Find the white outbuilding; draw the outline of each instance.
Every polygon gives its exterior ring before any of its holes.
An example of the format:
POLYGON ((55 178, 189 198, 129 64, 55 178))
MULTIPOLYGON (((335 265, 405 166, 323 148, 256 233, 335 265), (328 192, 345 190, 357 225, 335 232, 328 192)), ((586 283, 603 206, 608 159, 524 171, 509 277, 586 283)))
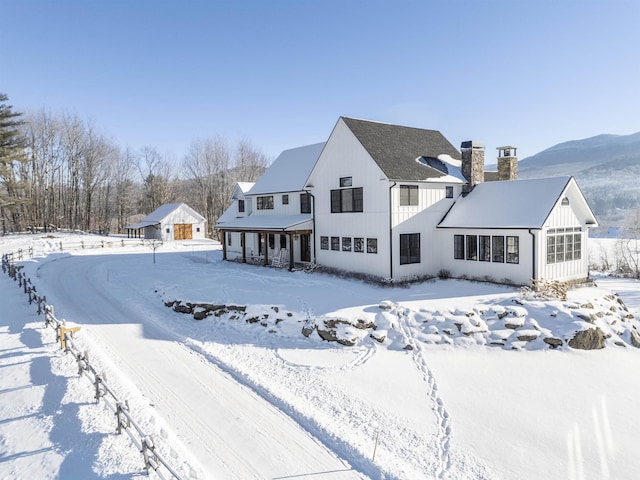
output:
POLYGON ((163 204, 140 222, 126 227, 129 236, 139 236, 142 232, 145 239, 153 239, 165 241, 197 239, 205 238, 205 218, 190 207, 183 203, 163 204))

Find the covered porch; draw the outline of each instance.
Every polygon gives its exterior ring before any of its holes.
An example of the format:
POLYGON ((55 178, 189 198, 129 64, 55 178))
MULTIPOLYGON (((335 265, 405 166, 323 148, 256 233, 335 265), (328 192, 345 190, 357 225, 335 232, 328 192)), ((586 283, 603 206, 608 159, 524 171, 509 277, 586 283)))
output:
POLYGON ((281 216, 265 216, 258 216, 239 218, 217 225, 223 247, 223 259, 228 260, 232 259, 239 260, 243 263, 254 263, 266 266, 270 265, 282 268, 287 267, 291 271, 296 263, 309 264, 315 256, 315 249, 312 244, 312 221, 309 215, 281 216))

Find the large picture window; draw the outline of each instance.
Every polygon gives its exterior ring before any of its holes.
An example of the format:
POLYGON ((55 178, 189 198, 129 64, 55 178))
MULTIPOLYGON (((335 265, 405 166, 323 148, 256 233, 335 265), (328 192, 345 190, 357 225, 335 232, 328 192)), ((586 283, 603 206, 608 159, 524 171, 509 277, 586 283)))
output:
POLYGON ((483 261, 488 262, 491 260, 491 237, 487 235, 479 235, 479 261, 483 261))
POLYGON ((509 263, 515 264, 519 263, 519 237, 515 236, 506 236, 506 262, 509 263))
POLYGON ((492 236, 492 262, 504 263, 504 236, 492 236))
POLYGON ((414 233, 412 234, 400 234, 400 264, 405 264, 420 263, 420 233, 414 233))
POLYGON ((348 188, 335 190, 331 190, 331 213, 359 212, 363 212, 363 190, 362 186, 357 188, 348 188))
POLYGON ((400 206, 418 206, 418 185, 400 185, 400 206))
POLYGON ((547 263, 550 264, 581 259, 582 241, 581 227, 568 227, 564 228, 552 228, 547 231, 547 263))
POLYGON ((477 260, 478 251, 477 246, 478 237, 475 235, 466 235, 466 260, 477 260))
POLYGON ((274 198, 271 194, 271 196, 261 196, 257 197, 256 202, 256 206, 257 210, 269 210, 274 208, 274 198))
POLYGON ((464 235, 454 235, 454 258, 457 259, 464 259, 465 257, 464 239, 464 235))
POLYGON ((300 196, 300 213, 303 214, 307 213, 311 213, 311 195, 308 193, 301 193, 300 196))

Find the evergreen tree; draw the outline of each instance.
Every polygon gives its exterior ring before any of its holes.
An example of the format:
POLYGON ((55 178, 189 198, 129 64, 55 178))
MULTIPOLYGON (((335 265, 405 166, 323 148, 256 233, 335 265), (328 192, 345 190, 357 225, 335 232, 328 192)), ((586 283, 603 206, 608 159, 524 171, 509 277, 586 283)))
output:
POLYGON ((7 229, 7 219, 11 223, 12 229, 16 226, 16 209, 14 208, 22 196, 19 187, 19 179, 16 172, 16 165, 25 161, 24 149, 26 144, 25 140, 20 131, 20 127, 24 123, 20 118, 22 114, 14 111, 12 106, 7 104, 8 96, 0 92, 0 222, 3 235, 7 229))

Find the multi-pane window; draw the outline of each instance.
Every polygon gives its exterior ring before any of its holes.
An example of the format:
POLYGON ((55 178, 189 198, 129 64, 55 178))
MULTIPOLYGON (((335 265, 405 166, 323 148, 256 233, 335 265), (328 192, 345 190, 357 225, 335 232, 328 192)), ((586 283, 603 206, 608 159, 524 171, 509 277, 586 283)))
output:
POLYGON ((347 187, 351 187, 352 185, 352 177, 341 177, 340 180, 340 187, 342 188, 347 187))
POLYGON ((415 233, 413 234, 400 234, 400 264, 420 263, 420 233, 415 233))
POLYGON ((321 236, 320 239, 320 248, 323 250, 328 250, 329 248, 329 237, 327 236, 321 236))
POLYGON ((340 250, 340 237, 333 237, 332 235, 331 240, 331 250, 338 251, 340 250))
POLYGON ((491 237, 487 235, 479 235, 479 261, 483 261, 488 262, 491 260, 491 237))
POLYGON ((454 235, 454 258, 457 259, 464 259, 465 257, 464 239, 464 235, 454 235))
POLYGON ((245 200, 241 199, 239 199, 238 202, 238 212, 241 213, 245 212, 245 200))
POLYGON ((504 236, 492 236, 492 258, 491 256, 493 262, 504 263, 504 236))
POLYGON ((552 228, 547 231, 547 262, 548 264, 581 259, 581 250, 582 236, 580 227, 567 227, 565 228, 552 228))
POLYGON ((506 236, 506 262, 515 264, 519 263, 519 237, 515 236, 506 236))
POLYGON ((477 235, 466 235, 466 260, 477 260, 478 255, 477 244, 477 235))
POLYGON ((300 213, 304 214, 305 213, 311 213, 311 195, 308 193, 301 193, 300 196, 300 213))
POLYGON ((274 199, 272 195, 268 196, 261 196, 257 197, 256 202, 256 206, 257 210, 269 210, 274 208, 274 199))
POLYGON ((281 198, 283 206, 284 205, 288 205, 289 203, 289 195, 287 194, 283 194, 281 198))
POLYGON ((331 190, 331 213, 358 212, 363 212, 363 190, 362 186, 357 188, 348 188, 335 190, 331 190))
POLYGON ((354 252, 364 252, 364 238, 359 237, 355 237, 354 240, 354 252))
POLYGON ((400 206, 418 206, 418 185, 400 185, 400 206))
POLYGON ((377 245, 377 238, 367 238, 367 253, 377 253, 378 248, 377 245))
POLYGON ((342 251, 351 251, 351 237, 342 237, 342 251))
POLYGON ((446 186, 446 198, 453 198, 453 186, 446 186))

